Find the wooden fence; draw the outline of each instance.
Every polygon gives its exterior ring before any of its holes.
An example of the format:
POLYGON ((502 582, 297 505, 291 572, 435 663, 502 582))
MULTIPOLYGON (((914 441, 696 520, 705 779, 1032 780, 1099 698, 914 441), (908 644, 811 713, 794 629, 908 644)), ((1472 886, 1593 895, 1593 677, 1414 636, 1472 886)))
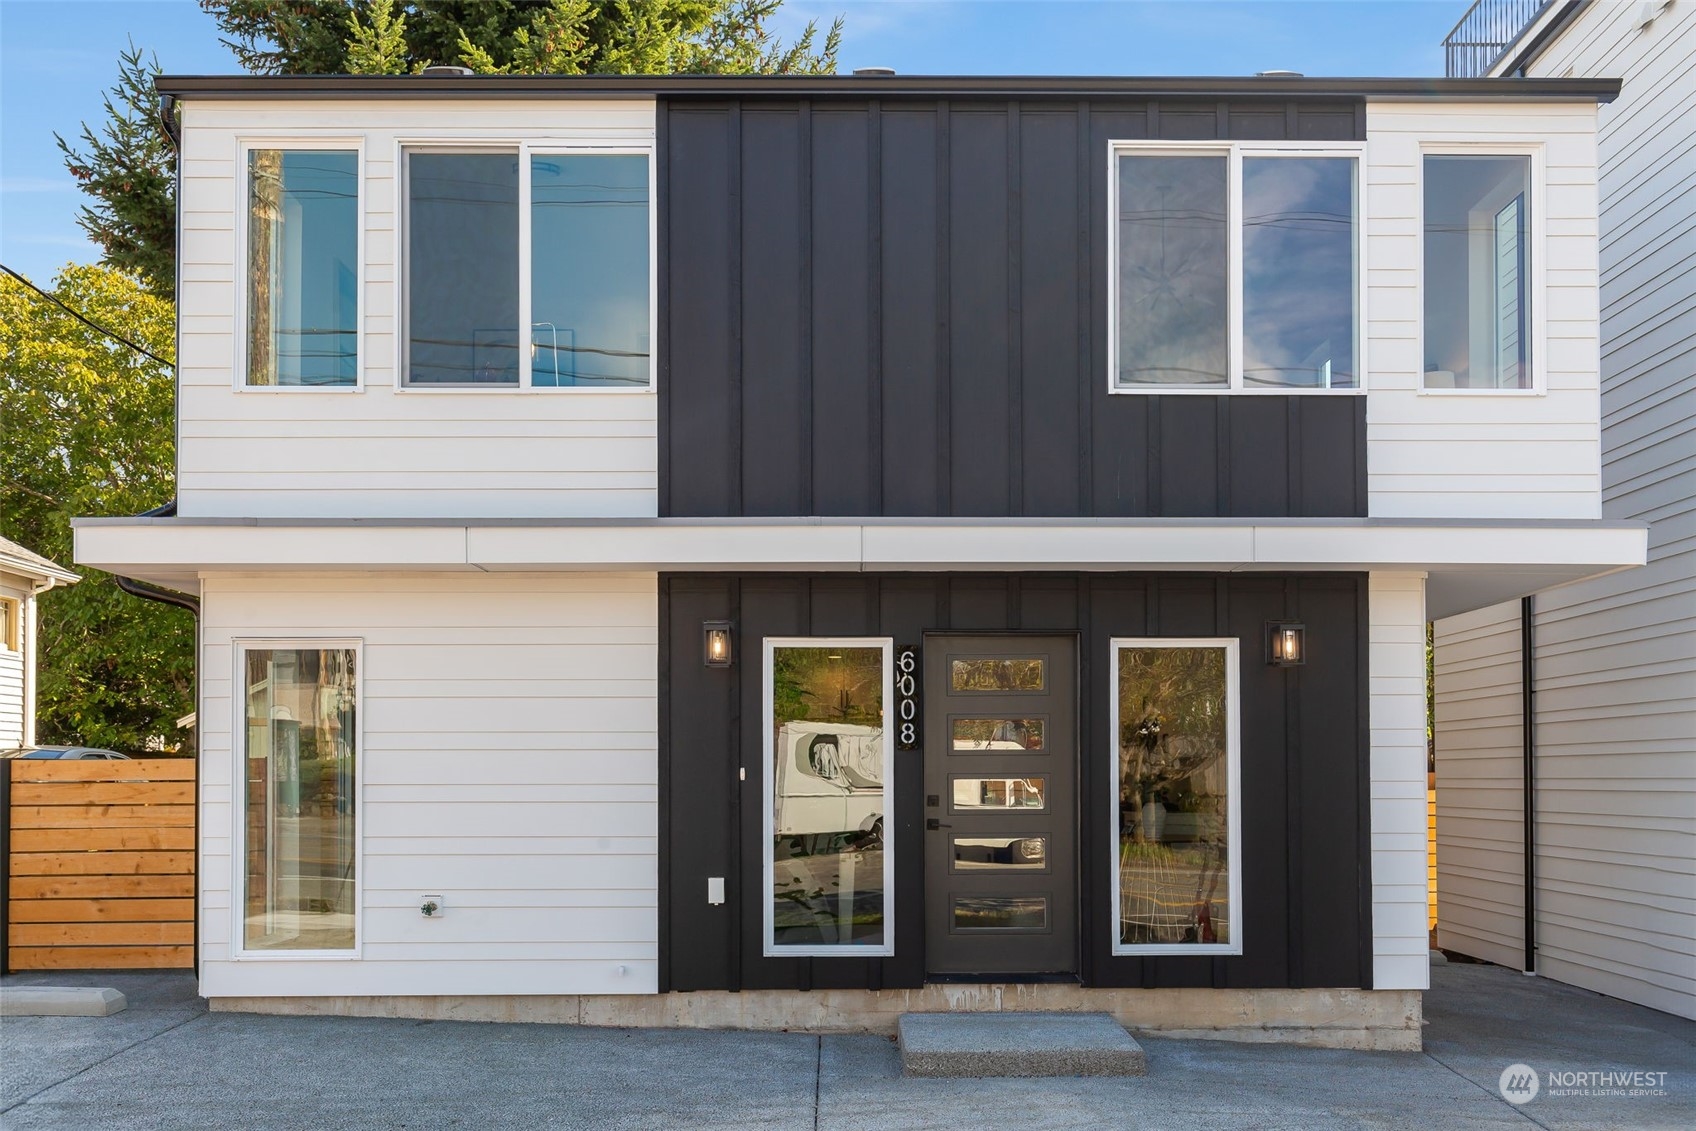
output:
POLYGON ((195 760, 154 758, 123 761, 66 761, 19 759, 0 762, 0 828, 5 865, 0 905, 5 943, 5 970, 190 968, 194 963, 195 913, 195 760))

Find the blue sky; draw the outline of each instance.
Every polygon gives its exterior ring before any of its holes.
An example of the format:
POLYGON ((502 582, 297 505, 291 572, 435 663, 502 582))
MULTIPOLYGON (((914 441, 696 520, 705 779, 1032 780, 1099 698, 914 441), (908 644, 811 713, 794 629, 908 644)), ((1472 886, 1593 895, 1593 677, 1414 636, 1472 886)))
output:
MULTIPOLYGON (((775 27, 787 39, 811 18, 826 26, 837 14, 846 17, 841 69, 880 65, 915 74, 1129 74, 1244 75, 1267 69, 1293 69, 1312 75, 1440 75, 1440 41, 1467 7, 1466 0, 1000 0, 788 0, 775 27)), ((82 198, 63 167, 52 136, 76 137, 82 122, 100 123, 102 92, 114 80, 116 57, 131 40, 157 54, 163 69, 172 73, 231 73, 238 69, 208 16, 191 0, 0 0, 0 260, 45 285, 64 263, 98 258, 74 222, 82 198)))

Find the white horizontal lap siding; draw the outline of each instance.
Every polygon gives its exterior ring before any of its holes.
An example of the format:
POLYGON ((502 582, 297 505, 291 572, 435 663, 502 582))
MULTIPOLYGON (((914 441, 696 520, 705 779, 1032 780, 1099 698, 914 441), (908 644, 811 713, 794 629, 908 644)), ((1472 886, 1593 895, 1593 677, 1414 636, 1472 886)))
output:
POLYGON ((197 517, 643 517, 657 514, 657 409, 654 395, 638 392, 397 392, 400 326, 398 148, 403 143, 499 141, 622 147, 651 147, 655 120, 653 102, 555 99, 544 102, 365 101, 185 102, 183 122, 178 488, 179 514, 197 517), (236 392, 232 383, 245 347, 237 338, 245 268, 236 261, 245 214, 238 154, 241 141, 307 145, 314 138, 363 143, 363 320, 360 337, 363 392, 236 392))
POLYGON ((1437 935, 1439 947, 1515 969, 1523 969, 1524 924, 1523 717, 1520 604, 1509 602, 1438 621, 1434 626, 1435 746, 1437 785, 1437 935))
POLYGON ((25 704, 24 659, 23 653, 7 650, 0 641, 0 751, 23 744, 25 704))
POLYGON ((1648 566, 1538 595, 1535 615, 1538 784, 1538 970, 1549 977, 1688 1017, 1696 1017, 1696 379, 1696 214, 1688 205, 1696 191, 1696 120, 1687 103, 1696 74, 1696 5, 1677 2, 1643 26, 1644 4, 1592 5, 1534 62, 1533 74, 1621 77, 1623 94, 1599 114, 1604 514, 1650 521, 1648 566))
POLYGON ((1368 323, 1368 513, 1374 517, 1591 518, 1600 516, 1596 233, 1595 106, 1582 104, 1369 103, 1365 201, 1368 323), (1541 368, 1545 389, 1541 394, 1423 394, 1422 146, 1475 145, 1484 153, 1492 146, 1543 146, 1542 206, 1546 240, 1532 251, 1533 271, 1542 277, 1542 340, 1533 339, 1534 366, 1541 368))
POLYGON ((256 574, 210 576, 204 583, 202 626, 202 992, 208 996, 652 993, 657 989, 657 578, 651 574, 512 575, 256 574), (362 640, 359 765, 362 915, 358 961, 232 959, 233 790, 236 641, 309 638, 362 640), (432 922, 418 913, 420 895, 442 894, 447 914, 432 922))
POLYGON ((1369 582, 1369 677, 1371 860, 1373 891, 1373 988, 1378 989, 1426 989, 1429 983, 1426 760, 1424 670, 1424 575, 1417 573, 1372 573, 1369 582))

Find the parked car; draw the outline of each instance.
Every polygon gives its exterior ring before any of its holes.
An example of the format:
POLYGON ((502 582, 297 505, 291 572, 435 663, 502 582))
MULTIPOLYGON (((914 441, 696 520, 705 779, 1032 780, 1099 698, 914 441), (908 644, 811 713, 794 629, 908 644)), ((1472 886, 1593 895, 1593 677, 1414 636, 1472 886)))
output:
POLYGON ((16 748, 0 753, 0 759, 130 760, 128 755, 107 749, 81 746, 32 746, 16 748))

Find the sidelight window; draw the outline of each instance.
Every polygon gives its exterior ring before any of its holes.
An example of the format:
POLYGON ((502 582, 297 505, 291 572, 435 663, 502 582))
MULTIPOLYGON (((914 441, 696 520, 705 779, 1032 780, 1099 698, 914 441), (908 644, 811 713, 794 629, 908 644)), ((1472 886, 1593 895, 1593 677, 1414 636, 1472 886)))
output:
POLYGON ((1119 639, 1113 641, 1112 779, 1115 914, 1112 944, 1114 954, 1241 954, 1242 940, 1238 646, 1236 639, 1119 639))
POLYGON ((653 264, 650 155, 631 152, 540 151, 528 148, 420 149, 406 153, 406 385, 413 388, 647 389, 652 383, 653 264))
POLYGON ((893 827, 889 801, 894 770, 889 708, 892 698, 892 641, 880 638, 767 638, 764 643, 764 816, 766 836, 764 937, 766 955, 892 955, 893 827))
POLYGON ((1350 151, 1284 150, 1222 145, 1126 145, 1115 147, 1112 160, 1110 261, 1112 392, 1330 391, 1359 389, 1360 272, 1358 158, 1350 151))
POLYGON ((239 921, 241 948, 248 952, 352 952, 356 946, 358 911, 358 649, 350 644, 311 643, 238 648, 243 705, 241 844, 243 891, 239 921))

